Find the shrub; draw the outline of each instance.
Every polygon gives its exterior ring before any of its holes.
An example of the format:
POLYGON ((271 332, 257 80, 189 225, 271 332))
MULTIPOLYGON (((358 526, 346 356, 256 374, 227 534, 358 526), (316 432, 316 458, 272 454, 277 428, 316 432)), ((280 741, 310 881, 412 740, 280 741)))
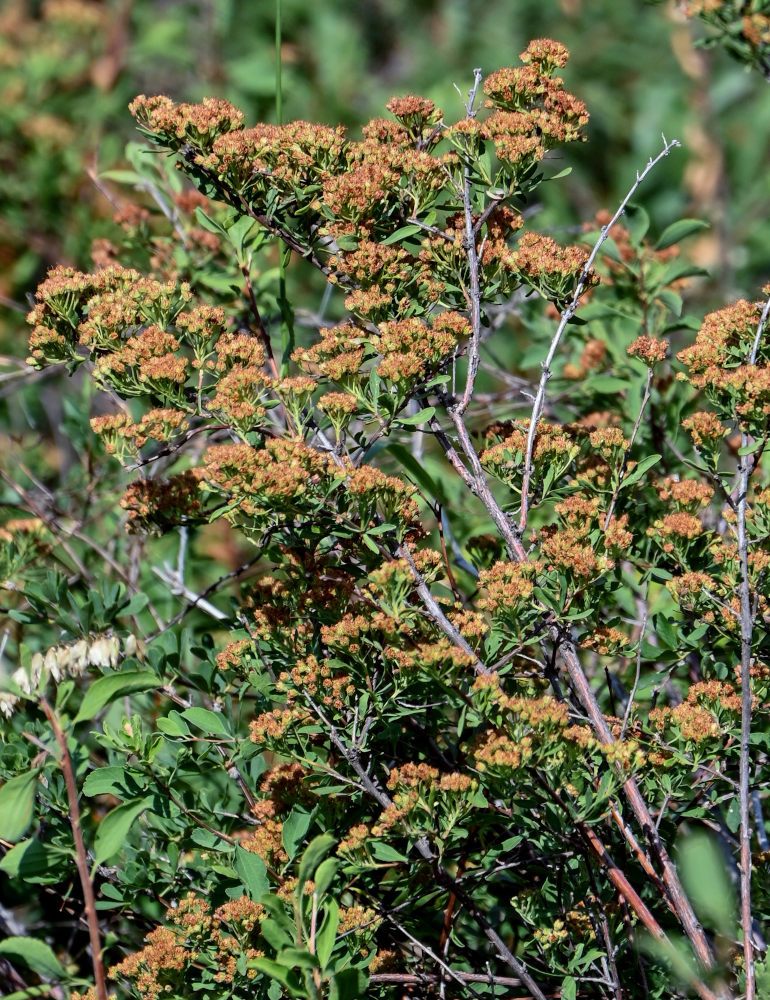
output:
MULTIPOLYGON (((243 113, 220 99, 192 105, 142 95, 131 106, 142 133, 194 186, 175 198, 181 213, 164 234, 136 209, 124 248, 111 244, 94 274, 56 267, 36 292, 28 361, 85 370, 111 407, 92 418, 94 464, 111 455, 132 474, 119 501, 128 538, 91 538, 91 503, 113 504, 114 472, 94 482, 82 509, 50 507, 25 490, 27 517, 4 524, 0 558, 21 664, 1 704, 8 721, 1 761, 0 834, 10 847, 0 865, 14 887, 28 880, 71 900, 88 927, 93 985, 81 931, 0 941, 0 954, 87 997, 335 997, 422 995, 633 996, 752 996, 768 894, 762 778, 770 680, 767 638, 769 492, 764 461, 769 409, 767 303, 741 300, 695 324, 683 314, 682 284, 698 271, 679 255, 678 243, 702 224, 684 219, 655 236, 636 192, 677 141, 667 142, 637 176, 616 215, 601 214, 570 247, 529 226, 526 213, 542 183, 557 181, 549 151, 580 139, 589 114, 558 74, 568 61, 565 46, 543 38, 529 44, 518 66, 475 78, 459 121, 417 95, 394 98, 355 142, 341 129, 301 122, 245 127, 243 113), (291 254, 301 288, 321 274, 332 293, 311 317, 273 283, 272 269, 291 254), (87 565, 69 540, 92 545, 87 565)), ((176 175, 148 157, 143 168, 171 189, 176 175)))

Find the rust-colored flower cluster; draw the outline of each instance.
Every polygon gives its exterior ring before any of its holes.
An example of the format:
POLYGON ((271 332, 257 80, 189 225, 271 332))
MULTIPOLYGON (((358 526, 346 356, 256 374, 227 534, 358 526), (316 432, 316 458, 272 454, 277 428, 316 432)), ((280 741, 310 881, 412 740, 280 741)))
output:
POLYGON ((120 502, 121 507, 128 512, 127 526, 130 532, 162 533, 172 527, 196 522, 201 515, 203 500, 200 490, 202 471, 198 469, 191 469, 164 479, 141 479, 133 483, 125 493, 120 502))
POLYGON ((763 308, 762 301, 751 302, 741 299, 730 306, 707 315, 696 337, 695 343, 679 352, 677 356, 687 370, 679 373, 677 377, 702 390, 716 408, 717 416, 723 419, 739 418, 742 426, 751 431, 755 429, 760 433, 770 415, 770 372, 766 339, 760 341, 756 361, 751 356, 763 308))
POLYGON ((537 139, 544 149, 560 143, 570 142, 583 138, 581 130, 589 122, 585 104, 563 89, 563 79, 553 75, 555 69, 565 66, 569 56, 566 47, 549 39, 532 41, 520 56, 523 66, 503 69, 492 74, 484 81, 484 92, 488 98, 487 105, 517 115, 516 124, 510 123, 493 132, 492 136, 497 143, 496 135, 501 133, 513 136, 529 134, 537 139))
POLYGON ((260 924, 265 915, 265 909, 244 895, 213 909, 207 900, 190 893, 169 910, 170 924, 156 928, 147 935, 145 947, 111 968, 108 978, 128 980, 142 1000, 156 1000, 182 985, 189 969, 197 962, 202 961, 214 967, 214 981, 231 988, 240 984, 244 985, 258 976, 257 970, 246 966, 247 961, 264 956, 264 952, 254 944, 260 939, 260 924))

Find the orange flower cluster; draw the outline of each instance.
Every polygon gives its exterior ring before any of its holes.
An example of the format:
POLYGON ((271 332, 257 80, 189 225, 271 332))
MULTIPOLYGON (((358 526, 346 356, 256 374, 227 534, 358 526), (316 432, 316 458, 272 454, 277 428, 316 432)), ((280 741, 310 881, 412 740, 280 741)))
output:
POLYGON ((356 694, 356 688, 349 674, 335 669, 333 661, 325 661, 320 664, 314 655, 310 654, 306 658, 298 660, 290 669, 281 672, 275 686, 277 692, 286 694, 287 704, 291 706, 297 701, 301 701, 304 692, 314 698, 319 698, 323 705, 332 707, 339 712, 344 708, 348 700, 356 694))
MULTIPOLYGON (((509 135, 534 136, 546 150, 559 143, 575 141, 582 138, 581 129, 589 122, 585 104, 563 89, 563 79, 553 75, 554 70, 567 64, 569 53, 564 46, 549 39, 532 41, 520 56, 523 66, 503 69, 492 74, 484 81, 484 92, 488 97, 487 106, 518 114, 521 118, 517 123, 508 125, 505 130, 509 135)), ((494 131, 491 138, 497 142, 494 131)))
POLYGON ((127 529, 132 532, 161 533, 171 527, 196 521, 201 516, 202 504, 200 489, 202 473, 200 469, 191 469, 166 479, 142 479, 131 484, 120 501, 120 506, 128 512, 127 529))
MULTIPOLYGON (((529 420, 492 425, 485 433, 487 440, 500 439, 481 451, 480 458, 483 464, 499 478, 515 488, 526 455, 529 420)), ((579 455, 580 448, 569 429, 562 425, 539 421, 533 451, 533 460, 537 468, 556 467, 561 475, 579 455)))
POLYGON ((537 567, 533 562, 520 563, 506 562, 498 562, 488 569, 479 573, 479 587, 485 592, 478 602, 478 607, 489 612, 494 616, 516 614, 516 609, 526 604, 534 590, 534 578, 537 567))
POLYGON ((249 129, 227 131, 215 139, 209 151, 204 147, 196 161, 198 165, 212 172, 223 183, 251 200, 262 199, 271 191, 284 196, 291 196, 296 192, 306 205, 316 201, 320 186, 332 177, 346 173, 351 163, 350 145, 341 126, 334 128, 302 121, 297 121, 283 125, 260 124, 249 129))
POLYGON ((166 96, 148 97, 141 95, 129 104, 129 110, 145 133, 162 138, 170 146, 177 149, 187 142, 203 147, 209 147, 219 135, 241 128, 243 122, 243 113, 224 100, 206 97, 200 104, 176 104, 166 96))
POLYGON ((329 456, 300 442, 281 439, 268 439, 262 449, 245 444, 221 445, 210 447, 203 456, 202 474, 207 484, 238 502, 238 510, 245 515, 259 515, 280 505, 287 515, 293 510, 289 503, 300 504, 305 496, 312 502, 315 492, 325 478, 336 473, 337 469, 329 456))
POLYGON ((386 522, 400 522, 407 525, 417 521, 419 510, 415 497, 416 493, 415 487, 394 476, 388 476, 375 467, 365 465, 353 470, 345 484, 347 492, 358 499, 358 522, 363 526, 369 524, 380 511, 386 522))
POLYGON ((475 657, 452 644, 449 639, 443 637, 435 642, 418 643, 415 647, 403 648, 392 646, 386 647, 383 653, 384 657, 395 664, 400 671, 408 675, 415 675, 419 672, 434 671, 443 681, 458 673, 467 674, 475 665, 475 657))
POLYGON ((364 339, 361 331, 349 324, 321 331, 321 340, 312 347, 297 349, 292 358, 307 371, 314 371, 346 386, 351 384, 351 376, 357 376, 365 359, 375 354, 381 356, 375 367, 382 378, 399 383, 422 380, 434 373, 453 352, 460 341, 469 335, 470 329, 467 319, 456 312, 446 311, 434 314, 429 323, 417 318, 413 318, 381 324, 378 333, 364 339))
POLYGON ((382 638, 392 641, 399 636, 408 635, 408 630, 397 620, 381 612, 355 615, 349 612, 332 624, 321 626, 321 637, 324 644, 329 648, 343 651, 354 656, 362 652, 366 644, 382 638))
MULTIPOLYGON (((550 237, 532 232, 525 232, 508 258, 508 264, 518 275, 523 282, 549 300, 559 303, 569 298, 588 259, 588 252, 582 247, 561 247, 550 237)), ((586 281, 589 285, 598 283, 598 277, 591 273, 586 281)))
POLYGON ((307 785, 308 773, 297 763, 278 764, 266 772, 259 789, 262 796, 252 808, 252 813, 259 822, 259 826, 249 831, 241 838, 240 843, 243 848, 260 856, 268 866, 276 867, 288 862, 288 857, 282 839, 283 823, 279 815, 289 811, 293 803, 308 801, 312 796, 307 785))
POLYGON ((592 450, 606 460, 611 460, 628 450, 630 443, 624 436, 621 430, 616 427, 605 427, 589 432, 589 442, 592 450))
POLYGON ((292 359, 303 371, 324 376, 336 382, 346 385, 352 381, 350 377, 358 375, 366 353, 366 339, 362 331, 350 324, 345 324, 332 328, 322 328, 320 332, 321 338, 319 342, 308 348, 297 348, 292 355, 292 359))
POLYGON ((555 506, 555 510, 564 523, 560 525, 548 525, 539 530, 533 540, 537 539, 538 549, 543 564, 550 568, 567 572, 583 584, 588 580, 599 577, 613 568, 616 562, 611 554, 627 550, 632 541, 632 535, 627 529, 628 515, 611 519, 607 529, 603 531, 603 517, 599 516, 599 502, 573 495, 555 506), (602 532, 598 540, 594 536, 598 521, 602 532))
POLYGON ((735 412, 751 424, 758 423, 763 429, 770 412, 770 372, 767 348, 761 345, 756 364, 748 364, 749 357, 762 313, 763 303, 739 300, 731 306, 707 315, 698 333, 694 344, 678 353, 677 358, 687 367, 687 372, 679 372, 677 378, 690 382, 695 388, 703 389, 708 397, 725 415, 732 416, 735 412))
POLYGON ((729 428, 724 425, 715 414, 705 411, 700 411, 682 421, 682 426, 691 436, 696 447, 712 451, 717 449, 721 441, 729 432, 729 428))
POLYGON ((723 728, 737 724, 741 708, 741 697, 731 684, 717 681, 695 683, 690 687, 686 699, 678 706, 653 709, 649 715, 649 723, 660 732, 666 732, 669 739, 679 736, 685 741, 697 744, 709 740, 721 739, 723 728))
POLYGON ((510 778, 530 763, 533 757, 533 741, 531 736, 510 736, 504 733, 496 734, 490 731, 473 749, 473 760, 476 767, 481 773, 493 771, 496 776, 503 778, 510 778))
POLYGON ((678 480, 668 477, 656 484, 656 491, 660 499, 665 502, 673 501, 677 506, 685 509, 696 510, 700 507, 707 507, 713 498, 714 489, 698 480, 690 479, 678 480))
POLYGON ((96 363, 96 370, 105 382, 118 385, 124 393, 147 392, 149 387, 168 392, 175 386, 183 386, 190 374, 186 358, 176 355, 181 343, 176 337, 157 326, 146 326, 138 335, 129 338, 120 349, 101 356, 96 363))
POLYGON ((191 295, 188 285, 165 284, 143 277, 136 271, 115 265, 91 276, 64 266, 53 268, 37 290, 35 306, 26 319, 33 328, 29 341, 30 351, 28 363, 39 368, 49 364, 79 357, 78 344, 98 352, 118 349, 122 330, 158 321, 162 325, 178 312, 191 295))
POLYGON ((169 911, 170 925, 158 927, 147 935, 145 947, 110 969, 108 974, 110 979, 126 978, 143 1000, 156 1000, 184 982, 186 971, 199 960, 216 968, 215 982, 231 985, 242 979, 244 985, 257 976, 257 969, 245 969, 245 962, 263 956, 264 952, 254 947, 265 912, 263 907, 244 896, 232 900, 213 910, 207 900, 190 893, 169 911))
POLYGON ((649 368, 653 368, 667 357, 669 346, 667 341, 644 335, 635 339, 627 349, 629 356, 637 358, 645 363, 649 368))
POLYGON ((372 346, 382 356, 377 366, 377 372, 385 379, 397 382, 423 379, 434 371, 455 349, 461 341, 470 335, 470 325, 467 319, 456 312, 446 311, 434 315, 429 324, 415 318, 381 324, 379 335, 372 338, 372 346))
POLYGON ((126 454, 134 454, 151 439, 160 442, 168 441, 177 433, 187 429, 187 415, 182 411, 169 408, 149 410, 138 422, 134 422, 129 415, 124 413, 93 418, 90 422, 92 430, 104 440, 107 452, 121 457, 126 454))
POLYGON ((394 97, 389 100, 386 106, 388 111, 395 117, 407 133, 413 142, 423 142, 443 119, 443 112, 436 107, 432 101, 418 96, 410 95, 400 98, 394 97))
POLYGON ((393 315, 394 310, 413 308, 415 300, 428 304, 439 300, 445 285, 434 277, 432 255, 415 257, 402 247, 386 245, 365 238, 360 240, 354 249, 338 251, 332 259, 335 272, 328 279, 334 283, 340 281, 355 287, 345 300, 346 309, 374 323, 393 315))
POLYGON ((629 639, 623 632, 616 628, 609 626, 595 626, 590 634, 581 639, 581 648, 593 650, 600 655, 609 655, 614 654, 629 646, 629 639))
POLYGON ((665 552, 672 553, 685 541, 690 541, 701 535, 705 531, 701 520, 695 515, 682 510, 665 516, 654 521, 653 525, 646 530, 646 534, 659 542, 665 552))
POLYGON ((454 824, 458 818, 472 808, 470 801, 479 786, 477 780, 465 774, 454 772, 440 774, 438 770, 424 763, 408 762, 399 767, 392 768, 386 784, 393 794, 393 804, 384 810, 377 823, 371 827, 371 835, 376 838, 400 829, 411 834, 422 832, 438 833, 454 824))

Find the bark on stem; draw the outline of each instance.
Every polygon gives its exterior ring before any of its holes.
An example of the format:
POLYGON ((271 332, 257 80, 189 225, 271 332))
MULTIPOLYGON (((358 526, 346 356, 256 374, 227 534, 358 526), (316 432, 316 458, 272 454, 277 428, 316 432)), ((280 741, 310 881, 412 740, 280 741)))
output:
MULTIPOLYGON (((747 432, 742 430, 737 505, 737 537, 740 566, 741 687, 742 691, 739 784, 740 828, 740 878, 741 918, 746 985, 745 1000, 755 1000, 755 974, 752 929, 751 880, 752 866, 751 849, 750 748, 752 717, 751 668, 754 623, 749 580, 748 553, 748 538, 746 530, 747 498, 751 473, 756 466, 747 452, 752 441, 747 432)), ((770 312, 770 297, 764 306, 747 363, 755 366, 761 340, 770 312)))
POLYGON ((106 979, 102 960, 100 932, 96 909, 95 896, 88 866, 87 854, 82 835, 77 788, 74 773, 65 735, 53 709, 44 696, 41 700, 41 706, 51 726, 61 754, 59 762, 64 776, 68 802, 70 823, 75 847, 76 863, 83 893, 86 917, 89 934, 95 985, 96 1000, 107 1000, 106 979))

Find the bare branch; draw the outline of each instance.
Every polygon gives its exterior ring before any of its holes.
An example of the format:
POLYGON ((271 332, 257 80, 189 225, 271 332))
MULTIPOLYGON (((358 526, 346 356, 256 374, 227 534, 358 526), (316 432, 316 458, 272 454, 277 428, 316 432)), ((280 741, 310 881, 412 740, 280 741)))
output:
POLYGON ((533 456, 536 433, 544 405, 547 385, 552 375, 551 366, 567 325, 577 310, 580 298, 586 287, 590 273, 599 251, 643 180, 662 159, 668 156, 672 149, 682 145, 677 139, 668 142, 663 135, 664 149, 655 157, 650 159, 641 173, 637 172, 635 180, 609 223, 602 230, 581 272, 571 300, 563 312, 546 357, 542 364, 542 373, 533 408, 529 426, 522 486, 519 530, 522 534, 526 528, 528 517, 528 498, 533 468, 533 456))
POLYGON ((41 700, 41 706, 51 726, 61 754, 59 762, 64 776, 68 802, 70 824, 74 841, 77 867, 83 893, 90 942, 95 984, 95 993, 97 1000, 107 1000, 107 989, 102 954, 100 931, 97 914, 94 890, 89 871, 87 854, 82 834, 77 786, 65 735, 53 709, 44 696, 41 700))
MULTIPOLYGON (((737 523, 737 538, 740 568, 741 691, 742 697, 739 781, 740 817, 740 878, 741 918, 746 985, 745 1000, 755 1000, 755 971, 752 927, 751 888, 752 859, 751 854, 750 747, 752 720, 751 666, 754 623, 749 576, 748 551, 749 547, 746 526, 749 482, 752 469, 748 450, 752 441, 744 429, 741 434, 741 446, 738 470, 737 523)), ((768 298, 763 309, 754 340, 746 362, 755 366, 760 343, 770 312, 770 298, 768 298)))

